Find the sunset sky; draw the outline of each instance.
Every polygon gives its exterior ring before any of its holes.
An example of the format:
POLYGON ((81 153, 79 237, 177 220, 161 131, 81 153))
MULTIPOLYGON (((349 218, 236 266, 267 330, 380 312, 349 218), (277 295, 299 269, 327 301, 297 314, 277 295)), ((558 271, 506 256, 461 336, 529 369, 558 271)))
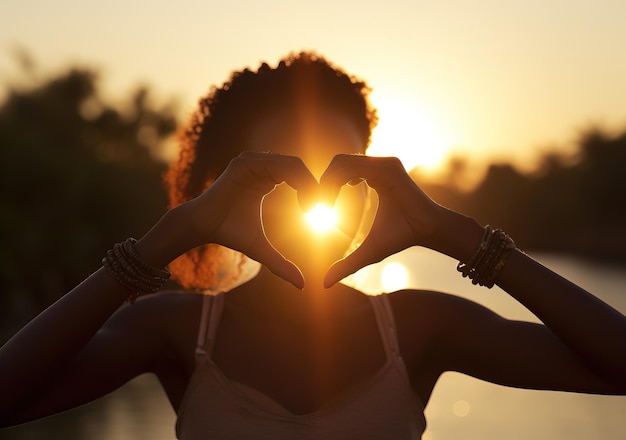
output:
POLYGON ((72 63, 99 69, 108 100, 119 98, 142 82, 152 85, 158 100, 177 99, 183 119, 211 84, 221 84, 232 70, 267 60, 270 64, 291 51, 311 48, 370 83, 382 119, 375 140, 375 152, 408 157, 417 154, 410 163, 435 162, 450 152, 458 152, 479 160, 486 157, 511 159, 526 167, 537 153, 553 147, 566 148, 581 130, 594 123, 612 130, 626 129, 626 2, 619 0, 546 0, 341 1, 319 0, 315 2, 281 1, 154 1, 2 0, 0 10, 0 96, 8 83, 18 83, 23 75, 16 62, 15 50, 24 49, 35 59, 40 77, 45 77, 72 63))
MULTIPOLYGON (((510 161, 525 171, 533 168, 539 155, 548 151, 572 152, 578 136, 593 125, 611 132, 626 132, 626 0, 279 0, 0 0, 0 106, 10 87, 25 87, 66 71, 71 66, 98 70, 105 102, 117 104, 141 85, 149 85, 157 105, 175 102, 182 123, 211 85, 221 85, 234 69, 256 68, 263 60, 274 66, 280 58, 294 51, 313 50, 370 84, 380 117, 371 154, 400 156, 407 168, 436 166, 451 156, 464 156, 476 182, 488 161, 510 161), (20 65, 20 53, 31 56, 35 66, 28 75, 20 65)), ((501 431, 510 439, 622 439, 625 431, 626 398, 619 396, 595 396, 507 389, 452 373, 439 382, 426 411, 430 426, 422 440, 502 438, 501 431)), ((413 247, 380 263, 363 269, 352 278, 359 288, 368 283, 373 294, 408 287, 455 292, 476 301, 511 319, 535 319, 513 297, 474 286, 454 271, 457 262, 424 248, 413 247)), ((103 414, 69 421, 73 427, 91 426, 119 440, 126 424, 140 422, 142 437, 173 436, 173 411, 165 400, 155 420, 145 418, 150 410, 138 405, 139 413, 127 411, 137 400, 122 400, 115 395, 107 404, 90 406, 103 414)), ((623 267, 611 268, 577 260, 539 255, 565 276, 599 294, 622 312, 626 312, 623 267)))

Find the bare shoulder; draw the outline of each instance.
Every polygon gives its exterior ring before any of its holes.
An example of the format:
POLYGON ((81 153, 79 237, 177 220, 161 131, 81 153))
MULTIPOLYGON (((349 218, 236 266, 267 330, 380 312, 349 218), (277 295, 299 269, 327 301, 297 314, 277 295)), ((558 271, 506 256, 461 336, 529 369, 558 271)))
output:
POLYGON ((134 304, 127 304, 121 307, 112 318, 114 320, 131 320, 136 324, 144 325, 143 329, 150 329, 154 331, 166 330, 173 325, 177 327, 185 327, 192 324, 199 319, 199 312, 201 307, 202 295, 198 294, 172 291, 165 291, 139 298, 134 304))
POLYGON ((440 342, 448 324, 452 319, 450 315, 452 309, 456 308, 461 298, 441 292, 425 290, 402 290, 388 295, 395 321, 399 348, 410 378, 412 387, 425 405, 428 401, 435 385, 443 371, 441 359, 441 347, 440 342))
POLYGON ((440 292, 424 290, 402 290, 387 295, 394 315, 399 343, 404 358, 409 363, 417 358, 422 358, 436 339, 442 327, 442 321, 447 321, 444 317, 447 312, 446 303, 455 302, 456 297, 448 298, 450 295, 440 292))
POLYGON ((427 290, 403 290, 389 294, 390 302, 398 327, 409 329, 413 327, 422 329, 426 326, 448 328, 453 325, 466 323, 472 319, 489 317, 497 319, 499 316, 487 308, 471 300, 449 293, 427 290))
POLYGON ((131 344, 140 351, 147 349, 152 354, 148 369, 158 377, 173 407, 177 409, 195 367, 195 359, 194 354, 202 306, 202 294, 175 292, 161 292, 141 298, 134 303, 123 306, 111 319, 112 331, 119 335, 120 331, 136 340, 131 344))
POLYGON ((449 313, 454 309, 462 306, 463 302, 470 302, 458 296, 442 292, 427 290, 403 290, 388 294, 389 302, 393 311, 398 330, 415 328, 423 330, 425 326, 432 327, 438 324, 443 316, 449 313))
POLYGON ((142 319, 148 320, 151 328, 158 332, 165 331, 171 336, 181 332, 188 333, 192 333, 194 341, 198 328, 203 295, 198 293, 171 291, 164 291, 153 295, 147 296, 141 299, 134 304, 128 306, 129 309, 137 308, 137 314, 142 316, 142 319))
POLYGON ((133 304, 128 304, 128 309, 136 309, 142 313, 160 313, 171 316, 177 313, 195 309, 199 311, 199 308, 202 302, 202 294, 192 292, 180 291, 163 291, 161 292, 141 297, 133 304))
POLYGON ((500 315, 473 301, 453 294, 427 290, 404 290, 389 294, 390 303, 395 317, 399 344, 407 360, 416 359, 422 360, 426 357, 433 360, 437 357, 436 353, 441 347, 442 341, 456 338, 460 334, 477 327, 495 328, 490 325, 500 323, 504 320, 500 315))
POLYGON ((167 291, 139 298, 134 304, 127 304, 121 307, 110 319, 104 327, 104 331, 110 331, 116 334, 125 334, 126 338, 139 339, 137 346, 155 346, 154 351, 161 354, 160 358, 165 362, 177 364, 184 369, 193 368, 193 353, 200 317, 202 298, 201 294, 167 291))

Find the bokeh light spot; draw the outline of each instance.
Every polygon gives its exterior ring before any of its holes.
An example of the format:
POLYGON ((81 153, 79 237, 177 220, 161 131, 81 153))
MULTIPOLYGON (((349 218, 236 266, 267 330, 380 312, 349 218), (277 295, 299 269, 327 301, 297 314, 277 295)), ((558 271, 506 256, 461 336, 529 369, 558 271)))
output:
POLYGON ((382 287, 385 292, 393 292, 407 287, 409 276, 408 271, 403 264, 395 262, 391 262, 386 264, 382 271, 381 277, 382 287))
POLYGON ((452 409, 454 414, 459 417, 464 417, 468 415, 470 411, 470 406, 468 402, 464 400, 457 400, 453 405, 452 409))

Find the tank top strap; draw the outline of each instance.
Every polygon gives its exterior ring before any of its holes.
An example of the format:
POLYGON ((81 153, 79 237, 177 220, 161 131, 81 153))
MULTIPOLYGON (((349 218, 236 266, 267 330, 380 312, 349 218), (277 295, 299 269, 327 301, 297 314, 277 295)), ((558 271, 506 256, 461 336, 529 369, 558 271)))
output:
POLYGON ((385 351, 388 357, 395 358, 401 357, 398 343, 394 316, 386 294, 376 295, 371 297, 371 301, 375 314, 379 330, 385 351))
POLYGON ((203 295, 202 309, 197 341, 195 350, 196 356, 207 357, 211 358, 215 339, 224 305, 224 296, 222 292, 216 295, 203 295))

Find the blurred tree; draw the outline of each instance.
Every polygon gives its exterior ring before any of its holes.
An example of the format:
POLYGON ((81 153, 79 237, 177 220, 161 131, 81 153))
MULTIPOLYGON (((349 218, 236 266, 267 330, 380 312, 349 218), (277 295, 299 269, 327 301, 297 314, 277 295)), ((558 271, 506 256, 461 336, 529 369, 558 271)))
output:
POLYGON ((414 170, 413 177, 437 202, 476 218, 481 222, 502 228, 512 235, 522 249, 575 253, 588 258, 600 258, 615 262, 626 262, 626 168, 626 132, 612 137, 596 126, 583 132, 575 146, 577 157, 575 161, 553 151, 544 154, 538 170, 527 174, 522 174, 510 164, 491 164, 481 182, 470 191, 463 191, 459 184, 467 167, 462 158, 453 158, 448 165, 448 174, 445 184, 436 184, 427 181, 414 170))
POLYGON ((624 195, 626 188, 626 131, 613 137, 597 128, 591 128, 582 134, 579 143, 579 161, 571 171, 572 193, 578 200, 575 222, 576 230, 572 231, 575 249, 595 256, 626 261, 626 199, 624 195))
POLYGON ((165 210, 167 203, 160 179, 166 165, 160 157, 160 148, 177 127, 172 106, 157 109, 150 101, 148 88, 140 88, 130 98, 129 110, 124 111, 105 105, 98 92, 97 74, 89 70, 71 69, 28 90, 11 90, 0 106, 0 229, 2 245, 0 249, 0 307, 3 327, 11 327, 6 313, 34 313, 70 289, 99 266, 103 253, 116 241, 145 232, 165 210))

